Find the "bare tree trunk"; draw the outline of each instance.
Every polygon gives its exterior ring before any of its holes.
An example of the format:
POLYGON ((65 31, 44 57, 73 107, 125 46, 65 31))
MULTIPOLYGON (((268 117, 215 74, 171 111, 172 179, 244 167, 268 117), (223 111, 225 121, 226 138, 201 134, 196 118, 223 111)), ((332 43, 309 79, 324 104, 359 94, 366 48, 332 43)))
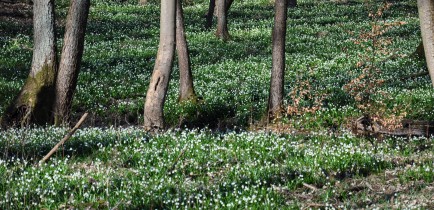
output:
POLYGON ((69 10, 67 18, 63 49, 62 51, 56 85, 56 94, 54 108, 54 120, 56 125, 65 124, 69 122, 70 112, 72 104, 73 95, 75 91, 84 47, 84 40, 86 27, 90 4, 90 0, 72 0, 69 10))
MULTIPOLYGON (((205 28, 209 29, 212 25, 213 16, 219 16, 219 11, 217 7, 216 9, 216 1, 214 0, 210 0, 208 11, 205 17, 206 19, 205 28)), ((225 6, 226 18, 228 13, 228 12, 234 0, 225 0, 225 6)))
POLYGON ((288 7, 293 8, 297 7, 297 0, 288 0, 288 7))
POLYGON ((226 16, 228 14, 229 10, 232 5, 234 1, 235 0, 226 0, 225 7, 226 16))
POLYGON ((146 5, 147 4, 147 0, 139 0, 139 5, 146 5))
POLYGON ((420 59, 425 59, 425 54, 424 49, 423 42, 420 42, 420 43, 416 49, 412 54, 412 56, 416 57, 420 59))
POLYGON ((54 0, 35 0, 33 9, 34 41, 33 58, 30 73, 26 81, 19 94, 11 105, 7 109, 2 119, 1 126, 26 126, 31 123, 42 125, 51 121, 52 117, 52 110, 54 95, 54 88, 57 71, 57 64, 54 25, 54 0))
POLYGON ((423 46, 425 52, 425 56, 429 72, 433 86, 434 86, 434 1, 430 0, 417 0, 418 9, 422 36, 423 46))
POLYGON ((287 9, 288 0, 275 0, 275 12, 274 25, 272 35, 272 41, 273 45, 272 54, 272 67, 270 87, 268 106, 268 110, 269 118, 274 118, 279 115, 283 107, 284 81, 285 59, 285 41, 286 31, 287 9))
POLYGON ((184 21, 183 11, 182 6, 182 0, 177 0, 176 3, 176 46, 178 57, 178 62, 180 74, 180 93, 178 101, 180 102, 190 100, 194 100, 196 97, 193 84, 193 80, 191 70, 191 64, 190 62, 188 46, 185 34, 184 21))
POLYGON ((205 28, 207 28, 207 29, 211 27, 212 26, 212 22, 214 14, 215 6, 215 0, 210 0, 209 5, 208 12, 206 16, 205 15, 206 19, 205 28))
POLYGON ((228 40, 230 36, 228 31, 227 20, 226 0, 218 0, 217 3, 218 14, 217 23, 217 27, 216 36, 221 39, 224 40, 228 40))
POLYGON ((164 128, 164 119, 163 110, 171 72, 173 64, 175 45, 175 37, 176 1, 170 0, 161 0, 160 27, 160 42, 156 61, 147 94, 144 109, 144 126, 145 130, 159 129, 164 128))

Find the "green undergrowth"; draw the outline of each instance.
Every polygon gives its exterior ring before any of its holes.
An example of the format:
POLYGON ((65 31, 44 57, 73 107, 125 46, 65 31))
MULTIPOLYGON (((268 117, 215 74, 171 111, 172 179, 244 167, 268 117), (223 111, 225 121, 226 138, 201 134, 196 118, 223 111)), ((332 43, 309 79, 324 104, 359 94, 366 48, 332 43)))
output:
MULTIPOLYGON (((271 1, 235 1, 229 13, 229 30, 232 38, 225 43, 214 37, 214 29, 205 30, 203 16, 207 11, 207 1, 187 2, 184 6, 187 37, 189 44, 196 94, 202 98, 201 103, 194 107, 177 103, 179 82, 179 72, 175 62, 165 107, 165 115, 169 127, 187 126, 192 127, 226 127, 231 128, 235 125, 244 127, 261 119, 265 112, 268 93, 271 64, 271 30, 273 18, 273 6, 271 1)), ((99 0, 92 3, 86 36, 85 51, 72 113, 78 118, 84 111, 91 112, 96 120, 94 125, 140 125, 143 119, 143 105, 158 46, 159 4, 153 1, 143 6, 137 5, 135 1, 107 1, 99 0)), ((369 12, 375 11, 382 5, 382 1, 318 1, 305 0, 299 2, 299 7, 288 11, 288 28, 286 50, 285 90, 288 95, 285 99, 287 105, 291 103, 290 93, 302 82, 309 81, 311 96, 323 96, 320 107, 326 110, 352 107, 353 112, 342 112, 337 118, 349 118, 361 114, 353 98, 343 87, 361 74, 362 69, 356 65, 370 56, 369 41, 362 41, 362 35, 371 30, 373 20, 368 17, 369 12)), ((384 53, 377 53, 375 60, 386 62, 373 63, 381 69, 376 79, 386 81, 373 97, 382 102, 390 109, 397 104, 406 104, 398 110, 411 119, 434 120, 432 97, 434 93, 430 85, 428 76, 399 80, 409 75, 426 71, 424 62, 410 56, 415 50, 420 40, 416 3, 412 1, 393 1, 391 6, 377 21, 387 23, 403 23, 398 26, 390 27, 381 37, 385 43, 384 53), (393 55, 396 59, 386 59, 393 55)), ((0 44, 3 49, 0 53, 0 114, 2 114, 22 85, 30 67, 32 43, 31 25, 22 24, 17 32, 16 21, 10 24, 1 23, 2 33, 0 44)), ((57 6, 59 23, 58 41, 60 50, 68 1, 60 1, 57 6)), ((303 120, 304 127, 319 129, 328 129, 327 124, 303 120)), ((301 113, 301 119, 323 118, 323 121, 336 121, 335 117, 327 119, 321 114, 314 116, 305 116, 301 113)), ((309 98, 299 106, 309 105, 309 98)))
MULTIPOLYGON (((427 70, 424 61, 411 56, 420 42, 420 34, 416 2, 408 0, 394 1, 378 21, 382 23, 401 23, 387 29, 379 38, 384 45, 381 52, 373 54, 370 45, 372 41, 363 38, 372 28, 373 20, 369 18, 369 12, 376 11, 384 1, 340 0, 321 1, 299 0, 299 7, 288 11, 288 31, 286 39, 285 110, 288 114, 277 120, 280 124, 268 127, 283 133, 245 131, 249 128, 262 128, 260 121, 264 115, 267 104, 271 65, 271 33, 273 22, 273 3, 268 0, 235 1, 229 13, 229 31, 232 37, 227 42, 219 41, 214 34, 214 28, 207 31, 204 27, 208 1, 185 1, 185 18, 195 89, 199 99, 195 102, 178 103, 179 69, 175 61, 164 110, 169 131, 158 134, 145 133, 139 126, 143 120, 143 106, 158 47, 159 7, 158 0, 143 6, 136 5, 138 1, 94 0, 91 7, 82 65, 72 110, 74 121, 85 112, 91 113, 86 125, 61 147, 47 163, 37 167, 37 163, 67 132, 66 128, 51 127, 0 131, 0 209, 173 209, 177 208, 212 209, 349 208, 422 208, 434 203, 417 199, 434 195, 433 138, 364 138, 355 136, 348 130, 352 121, 365 114, 356 98, 345 88, 362 74, 365 66, 380 69, 373 79, 381 82, 370 97, 373 109, 384 116, 374 116, 397 123, 401 117, 417 120, 434 120, 434 91, 428 76, 407 77, 427 70)), ((33 46, 31 25, 6 19, 0 25, 0 116, 22 87, 30 68, 33 46)), ((61 50, 68 0, 58 2, 58 46, 61 50)))
MULTIPOLYGON (((396 163, 396 157, 407 157, 416 150, 427 157, 432 156, 433 139, 391 139, 378 143, 375 150, 369 142, 348 134, 332 137, 327 133, 314 133, 303 136, 262 132, 254 133, 242 132, 214 133, 209 130, 175 130, 153 135, 143 132, 141 128, 114 129, 86 128, 78 131, 48 162, 38 167, 37 163, 57 142, 66 133, 65 129, 51 127, 19 130, 1 131, 0 144, 1 149, 0 170, 4 174, 0 178, 0 205, 2 209, 33 208, 120 208, 135 209, 142 208, 224 208, 231 209, 250 208, 273 209, 279 206, 296 207, 301 204, 289 204, 283 189, 291 191, 302 189, 304 184, 312 185, 319 189, 326 189, 346 180, 370 176, 398 167, 406 167, 410 169, 399 175, 401 182, 406 183, 412 180, 424 180, 428 183, 433 181, 434 171, 432 159, 411 159, 402 165, 396 163)), ((322 203, 334 203, 331 199, 323 198, 322 203)))

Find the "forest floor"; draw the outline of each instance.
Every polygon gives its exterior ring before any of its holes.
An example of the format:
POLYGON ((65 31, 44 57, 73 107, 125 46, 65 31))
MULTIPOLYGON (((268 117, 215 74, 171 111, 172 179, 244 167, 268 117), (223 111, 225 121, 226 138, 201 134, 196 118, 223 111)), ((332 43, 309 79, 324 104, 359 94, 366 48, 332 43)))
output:
MULTIPOLYGON (((387 8, 382 0, 317 1, 313 0, 300 0, 297 8, 288 10, 288 27, 286 50, 285 93, 285 113, 274 122, 263 122, 267 103, 271 64, 271 31, 273 23, 273 3, 267 0, 235 1, 228 17, 231 40, 224 42, 214 37, 214 30, 205 29, 203 16, 207 11, 208 1, 185 1, 185 18, 196 93, 201 99, 199 103, 177 103, 179 71, 175 63, 165 106, 167 130, 152 134, 142 130, 144 99, 157 52, 159 29, 159 5, 156 0, 140 7, 136 1, 94 0, 91 6, 82 65, 73 106, 73 122, 86 112, 91 113, 84 125, 44 165, 37 164, 67 132, 69 128, 52 126, 1 130, 0 136, 0 209, 175 209, 180 208, 203 209, 414 209, 432 209, 434 205, 434 138, 424 133, 416 135, 390 135, 391 132, 371 133, 379 128, 389 131, 404 130, 403 120, 428 123, 434 121, 434 93, 424 60, 413 55, 421 40, 416 2, 411 0, 391 1, 387 8), (368 113, 370 118, 360 118, 368 113)), ((31 5, 7 0, 0 1, 0 116, 20 90, 31 64, 33 42, 32 38, 31 5)), ((62 48, 63 24, 70 1, 56 0, 56 8, 58 48, 62 48)))
MULTIPOLYGON (((369 209, 373 207, 381 209, 411 209, 416 208, 429 209, 434 206, 434 182, 428 183, 422 180, 412 181, 402 183, 399 178, 398 174, 403 174, 407 169, 412 168, 410 164, 403 165, 395 165, 396 168, 384 170, 383 172, 369 175, 365 177, 353 178, 346 178, 338 182, 334 186, 328 187, 318 188, 312 185, 304 184, 302 188, 292 191, 279 188, 277 189, 286 195, 289 203, 296 201, 300 203, 302 208, 321 208, 332 207, 338 209, 344 207, 354 209, 366 208, 369 209), (330 204, 328 205, 323 202, 325 192, 328 188, 332 188, 336 193, 330 197, 330 204), (348 197, 354 197, 351 202, 348 202, 348 197)), ((399 164, 405 163, 413 163, 415 159, 398 157, 395 161, 399 164)))

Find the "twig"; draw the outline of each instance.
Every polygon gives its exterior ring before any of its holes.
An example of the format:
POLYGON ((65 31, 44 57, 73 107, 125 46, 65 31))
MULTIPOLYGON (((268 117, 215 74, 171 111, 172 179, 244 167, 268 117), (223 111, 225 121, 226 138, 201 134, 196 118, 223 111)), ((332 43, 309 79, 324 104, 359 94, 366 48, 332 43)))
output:
POLYGON ((316 208, 321 208, 326 207, 328 206, 324 204, 314 203, 308 203, 307 205, 308 209, 313 208, 311 207, 316 208))
POLYGON ((182 157, 188 146, 187 142, 186 144, 180 153, 175 160, 172 165, 167 172, 168 173, 172 172, 175 169, 176 165, 181 157, 182 157))
POLYGON ((312 190, 312 191, 316 191, 319 189, 315 187, 315 186, 307 184, 308 183, 302 183, 303 186, 312 190))
POLYGON ((88 113, 85 113, 80 119, 77 123, 68 133, 64 138, 53 147, 47 155, 43 157, 43 159, 39 162, 39 166, 40 165, 45 162, 57 151, 60 146, 64 144, 67 140, 69 140, 72 136, 85 120, 88 115, 88 113))
POLYGON ((386 83, 393 85, 399 84, 403 81, 404 81, 408 80, 413 79, 424 76, 429 75, 429 73, 427 69, 426 71, 415 73, 408 75, 402 76, 398 78, 393 78, 383 81, 386 83))
POLYGON ((429 72, 427 71, 422 72, 416 73, 401 77, 401 78, 398 79, 402 80, 411 79, 427 75, 429 75, 429 72))

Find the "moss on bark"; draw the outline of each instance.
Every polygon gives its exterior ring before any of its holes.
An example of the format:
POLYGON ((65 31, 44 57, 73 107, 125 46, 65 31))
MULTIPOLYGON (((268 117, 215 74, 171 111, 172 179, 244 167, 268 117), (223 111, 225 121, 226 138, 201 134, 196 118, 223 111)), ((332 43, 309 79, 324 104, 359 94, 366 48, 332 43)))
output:
POLYGON ((179 99, 178 97, 178 102, 181 103, 185 102, 190 101, 194 103, 198 102, 197 101, 197 97, 193 89, 194 88, 191 88, 187 90, 186 93, 180 94, 179 99))
POLYGON ((2 118, 1 123, 2 127, 23 127, 33 123, 39 125, 41 125, 52 122, 52 114, 51 112, 54 100, 54 85, 56 74, 55 64, 49 63, 44 65, 38 73, 34 76, 30 75, 27 79, 19 94, 11 105, 6 110, 2 118))

